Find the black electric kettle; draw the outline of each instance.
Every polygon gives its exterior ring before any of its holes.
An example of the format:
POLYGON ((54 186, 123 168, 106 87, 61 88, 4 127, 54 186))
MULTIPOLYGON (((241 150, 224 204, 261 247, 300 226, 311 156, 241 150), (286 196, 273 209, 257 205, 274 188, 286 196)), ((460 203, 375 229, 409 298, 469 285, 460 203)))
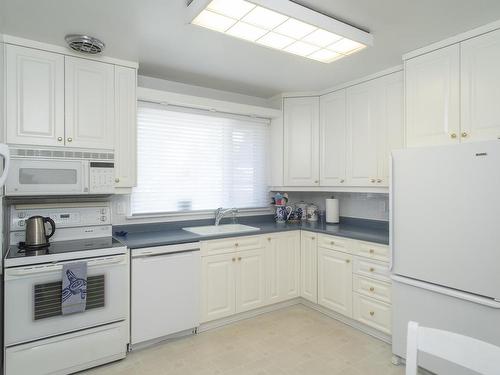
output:
POLYGON ((53 236, 55 232, 56 228, 55 222, 49 217, 33 216, 26 220, 25 241, 23 245, 27 248, 41 248, 49 246, 49 238, 53 236), (51 226, 51 231, 49 235, 46 234, 46 229, 44 224, 48 222, 51 226))

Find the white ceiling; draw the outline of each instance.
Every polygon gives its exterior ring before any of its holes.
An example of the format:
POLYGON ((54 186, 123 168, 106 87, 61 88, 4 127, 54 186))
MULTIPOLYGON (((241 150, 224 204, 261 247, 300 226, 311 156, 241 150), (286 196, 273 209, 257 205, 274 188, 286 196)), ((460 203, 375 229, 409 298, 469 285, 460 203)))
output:
POLYGON ((138 61, 140 65, 140 74, 207 87, 263 97, 270 97, 285 91, 299 91, 320 90, 400 64, 401 54, 470 29, 500 19, 500 0, 301 0, 297 2, 367 30, 375 36, 375 46, 331 64, 324 64, 266 48, 193 26, 185 24, 186 0, 0 0, 0 32, 59 45, 64 45, 64 35, 68 33, 87 33, 101 38, 107 45, 105 54, 114 57, 138 61))

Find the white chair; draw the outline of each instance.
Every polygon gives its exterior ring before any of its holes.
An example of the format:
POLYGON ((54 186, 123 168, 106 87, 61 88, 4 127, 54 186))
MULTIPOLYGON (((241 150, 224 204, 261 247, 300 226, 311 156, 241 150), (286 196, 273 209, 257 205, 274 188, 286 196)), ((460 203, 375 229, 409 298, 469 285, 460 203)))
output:
POLYGON ((408 325, 406 366, 406 375, 417 375, 417 360, 419 351, 430 354, 456 364, 484 375, 496 375, 500 374, 500 347, 466 336, 446 331, 431 328, 419 327, 418 323, 410 321, 408 325))

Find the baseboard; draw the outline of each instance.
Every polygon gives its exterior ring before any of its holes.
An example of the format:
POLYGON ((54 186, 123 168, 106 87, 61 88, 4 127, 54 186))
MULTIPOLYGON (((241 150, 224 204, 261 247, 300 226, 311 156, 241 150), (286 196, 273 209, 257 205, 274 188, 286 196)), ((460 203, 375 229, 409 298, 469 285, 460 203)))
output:
POLYGON ((301 298, 296 298, 294 299, 252 310, 216 320, 204 323, 198 328, 198 332, 203 332, 230 324, 235 323, 239 321, 252 318, 260 315, 278 310, 295 305, 300 304, 301 302, 301 298))
POLYGON ((134 344, 129 344, 129 351, 133 351, 140 350, 154 346, 161 343, 165 341, 177 339, 185 337, 191 335, 195 333, 197 329, 193 328, 194 329, 190 329, 176 333, 168 335, 158 338, 147 341, 141 342, 134 344))
POLYGON ((392 342, 392 337, 355 320, 311 302, 305 299, 300 298, 300 303, 305 306, 321 313, 327 316, 343 323, 362 332, 374 337, 389 344, 393 343, 392 342))

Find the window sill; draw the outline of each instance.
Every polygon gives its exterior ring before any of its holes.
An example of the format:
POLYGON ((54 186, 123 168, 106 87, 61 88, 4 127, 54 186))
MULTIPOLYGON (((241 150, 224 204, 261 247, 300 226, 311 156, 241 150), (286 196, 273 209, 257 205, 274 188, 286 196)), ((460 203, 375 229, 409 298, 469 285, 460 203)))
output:
MULTIPOLYGON (((136 214, 126 216, 127 221, 154 219, 165 219, 165 221, 178 221, 204 219, 210 219, 214 218, 214 210, 204 210, 202 211, 171 212, 169 213, 147 214, 136 214)), ((273 212, 271 207, 264 207, 262 208, 256 208, 238 209, 237 217, 250 216, 265 215, 272 214, 273 212)), ((226 216, 231 218, 231 215, 226 216)))

